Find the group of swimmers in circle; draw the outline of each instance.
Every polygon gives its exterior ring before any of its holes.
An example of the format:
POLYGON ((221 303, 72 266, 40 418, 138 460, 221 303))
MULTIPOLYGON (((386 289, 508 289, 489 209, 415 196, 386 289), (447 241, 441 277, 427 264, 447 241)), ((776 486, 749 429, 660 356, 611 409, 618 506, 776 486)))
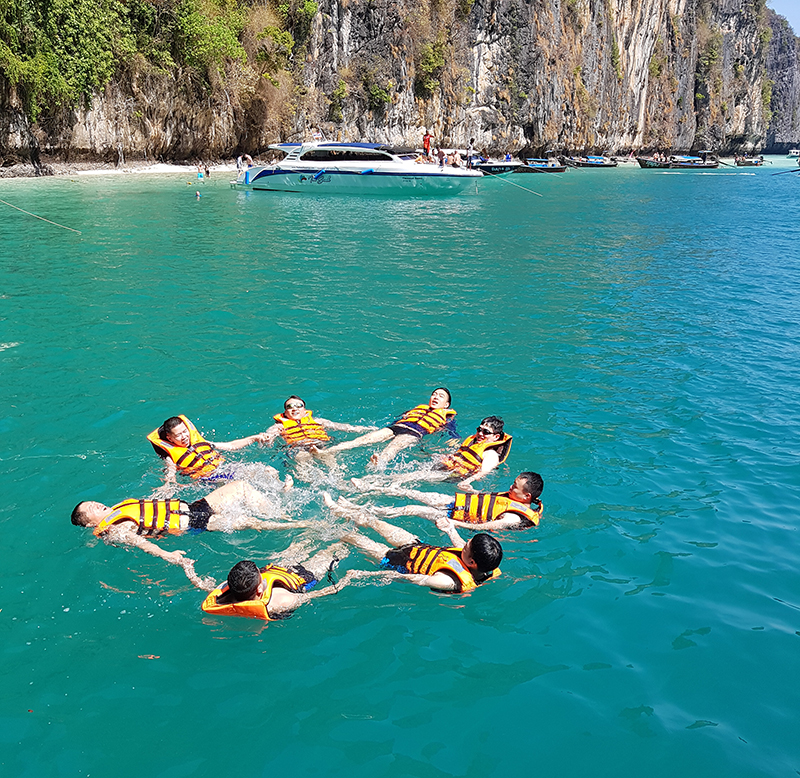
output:
POLYGON ((352 580, 373 576, 401 579, 442 592, 466 593, 498 575, 503 549, 491 531, 536 528, 542 515, 542 477, 531 470, 520 473, 506 492, 477 492, 472 485, 508 459, 512 440, 499 416, 484 417, 473 434, 460 441, 456 433, 450 391, 441 386, 433 391, 428 401, 409 410, 387 427, 356 426, 316 417, 295 394, 285 401, 283 412, 273 416, 275 423, 262 433, 228 442, 209 442, 184 414, 169 418, 146 437, 165 465, 165 482, 150 499, 126 499, 111 506, 90 500, 79 503, 72 512, 72 524, 91 528, 97 538, 138 548, 184 569, 188 578, 199 588, 210 592, 201 606, 206 613, 272 620, 285 617, 308 600, 335 593, 352 580), (280 530, 309 527, 315 522, 282 516, 278 500, 240 477, 254 469, 279 492, 296 488, 289 474, 282 482, 276 469, 261 463, 228 463, 223 452, 236 451, 256 443, 269 446, 280 440, 293 455, 299 471, 318 460, 340 476, 337 452, 387 442, 370 460, 380 471, 362 478, 340 479, 342 487, 358 493, 377 493, 414 501, 398 507, 363 506, 341 496, 335 501, 326 490, 322 498, 332 514, 348 520, 340 540, 298 564, 259 566, 247 559, 236 563, 222 584, 196 574, 193 561, 182 550, 166 551, 153 541, 158 535, 245 529, 280 530), (438 432, 449 437, 449 450, 429 466, 411 472, 389 473, 384 467, 401 451, 438 432), (449 546, 429 545, 404 529, 383 520, 400 516, 417 516, 431 520, 449 538, 449 546), (333 568, 354 547, 380 563, 381 571, 350 570, 334 583, 333 568), (198 484, 216 487, 202 498, 190 503, 170 496, 176 491, 178 475, 198 484), (404 486, 411 481, 456 481, 456 494, 415 491, 404 486), (351 440, 333 444, 327 431, 363 433, 351 440), (465 542, 458 529, 480 530, 465 542), (385 543, 370 538, 363 530, 373 530, 385 543), (314 589, 327 576, 332 585, 314 589))

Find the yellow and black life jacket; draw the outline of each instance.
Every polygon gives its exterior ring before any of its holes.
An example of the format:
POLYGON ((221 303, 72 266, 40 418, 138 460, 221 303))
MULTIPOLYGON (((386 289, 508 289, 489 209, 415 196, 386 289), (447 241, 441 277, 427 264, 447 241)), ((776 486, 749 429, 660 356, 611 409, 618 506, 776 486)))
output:
POLYGON ((281 414, 273 415, 274 420, 282 425, 281 436, 289 445, 296 445, 311 441, 328 442, 330 438, 320 423, 313 419, 312 411, 308 410, 298 422, 281 414))
POLYGON ((179 415, 189 431, 190 437, 190 443, 188 447, 177 446, 159 436, 159 428, 150 433, 147 438, 159 453, 170 458, 175 464, 178 471, 182 474, 195 479, 210 475, 221 465, 224 459, 200 433, 187 417, 179 415))
POLYGON ((273 587, 278 586, 294 593, 303 593, 307 580, 301 576, 282 567, 269 565, 261 573, 262 580, 267 583, 266 589, 257 599, 237 602, 219 603, 219 599, 228 591, 228 583, 224 583, 210 593, 202 604, 202 610, 207 613, 219 615, 230 615, 267 620, 271 620, 268 610, 268 604, 272 594, 273 587))
POLYGON ((458 450, 444 459, 441 464, 447 469, 462 476, 470 475, 479 471, 483 463, 484 453, 488 450, 495 450, 499 457, 499 462, 502 463, 508 458, 513 438, 505 433, 500 441, 486 441, 478 442, 475 435, 470 436, 464 440, 458 450))
POLYGON ((455 506, 451 515, 454 520, 477 524, 487 523, 497 518, 504 513, 510 513, 519 517, 526 528, 538 525, 542 514, 542 504, 537 498, 529 505, 509 499, 508 492, 502 493, 490 493, 468 494, 458 492, 455 496, 455 506))
MULTIPOLYGON (((488 573, 473 573, 463 564, 460 554, 460 549, 453 547, 438 547, 425 544, 414 544, 393 550, 395 557, 399 554, 406 558, 405 565, 407 572, 424 575, 432 575, 438 572, 445 572, 456 578, 460 585, 459 591, 464 592, 475 589, 477 585, 500 575, 500 570, 496 569, 488 573)), ((386 557, 391 558, 389 552, 386 557)))
POLYGON ((143 500, 129 499, 112 506, 113 513, 101 521, 94 529, 94 533, 97 537, 113 526, 126 522, 133 522, 137 527, 137 534, 151 535, 164 533, 177 534, 183 530, 182 521, 189 517, 189 506, 184 502, 176 499, 168 500, 143 500))
POLYGON ((434 409, 425 404, 421 404, 403 414, 403 416, 391 425, 393 427, 398 426, 402 427, 406 424, 411 424, 417 426, 423 430, 423 433, 433 433, 440 430, 456 415, 456 411, 451 409, 434 409))

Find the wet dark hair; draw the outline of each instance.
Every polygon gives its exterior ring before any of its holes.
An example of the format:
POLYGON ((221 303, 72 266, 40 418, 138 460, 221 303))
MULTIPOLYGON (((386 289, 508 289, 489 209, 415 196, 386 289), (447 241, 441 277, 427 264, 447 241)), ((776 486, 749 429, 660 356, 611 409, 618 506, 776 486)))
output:
POLYGON ((86 526, 86 522, 83 510, 83 505, 85 504, 85 500, 76 505, 71 514, 71 521, 73 525, 78 526, 86 526))
POLYGON ((259 569, 255 563, 249 560, 243 560, 234 565, 227 577, 228 588, 232 600, 237 601, 250 600, 255 593, 261 581, 261 577, 259 569))
POLYGON ((303 405, 305 408, 305 402, 303 399, 296 395, 292 395, 284 401, 284 410, 286 410, 287 404, 292 400, 296 400, 300 401, 303 405))
POLYGON ((470 542, 470 552, 472 557, 479 572, 489 572, 497 568, 502 560, 503 554, 502 547, 497 539, 486 533, 477 533, 472 538, 470 542))
POLYGON ((448 400, 448 404, 449 406, 452 402, 451 394, 449 390, 445 387, 441 386, 434 389, 432 393, 439 390, 443 391, 447 394, 448 400))
POLYGON ((495 416, 490 416, 485 418, 480 422, 479 426, 486 425, 493 430, 494 434, 502 435, 504 428, 504 422, 502 418, 495 416))
POLYGON ((164 421, 162 425, 159 427, 158 432, 159 437, 163 440, 167 440, 167 435, 177 426, 184 423, 183 419, 177 416, 173 416, 164 421))
POLYGON ((523 479, 525 491, 531 494, 532 499, 538 499, 542 492, 544 486, 542 477, 537 473, 531 471, 521 472, 518 477, 523 479))

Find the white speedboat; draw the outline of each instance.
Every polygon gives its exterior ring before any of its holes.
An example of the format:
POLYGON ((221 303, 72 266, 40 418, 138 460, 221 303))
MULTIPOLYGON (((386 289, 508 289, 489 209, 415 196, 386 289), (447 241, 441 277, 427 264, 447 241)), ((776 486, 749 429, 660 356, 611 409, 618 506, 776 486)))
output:
POLYGON ((791 159, 800 157, 800 149, 790 149, 787 155, 787 158, 791 159))
POLYGON ((242 170, 231 186, 238 189, 290 192, 325 192, 351 194, 364 193, 396 193, 422 195, 458 193, 475 184, 482 175, 479 171, 460 167, 440 166, 422 159, 414 149, 396 148, 381 144, 352 143, 315 141, 301 144, 275 144, 269 148, 287 155, 282 159, 268 165, 255 165, 242 170))

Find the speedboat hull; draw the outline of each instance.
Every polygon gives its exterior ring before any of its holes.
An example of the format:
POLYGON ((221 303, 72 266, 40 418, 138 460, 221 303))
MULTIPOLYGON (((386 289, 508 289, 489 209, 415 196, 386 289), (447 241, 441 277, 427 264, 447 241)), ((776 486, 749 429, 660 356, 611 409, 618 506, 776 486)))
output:
POLYGON ((455 194, 476 187, 476 182, 481 176, 480 172, 461 169, 441 168, 437 165, 409 163, 396 165, 379 163, 371 167, 358 170, 329 165, 317 168, 311 167, 288 169, 279 163, 271 166, 255 166, 241 172, 237 179, 231 183, 234 188, 257 191, 351 194, 376 193, 422 195, 455 194))

